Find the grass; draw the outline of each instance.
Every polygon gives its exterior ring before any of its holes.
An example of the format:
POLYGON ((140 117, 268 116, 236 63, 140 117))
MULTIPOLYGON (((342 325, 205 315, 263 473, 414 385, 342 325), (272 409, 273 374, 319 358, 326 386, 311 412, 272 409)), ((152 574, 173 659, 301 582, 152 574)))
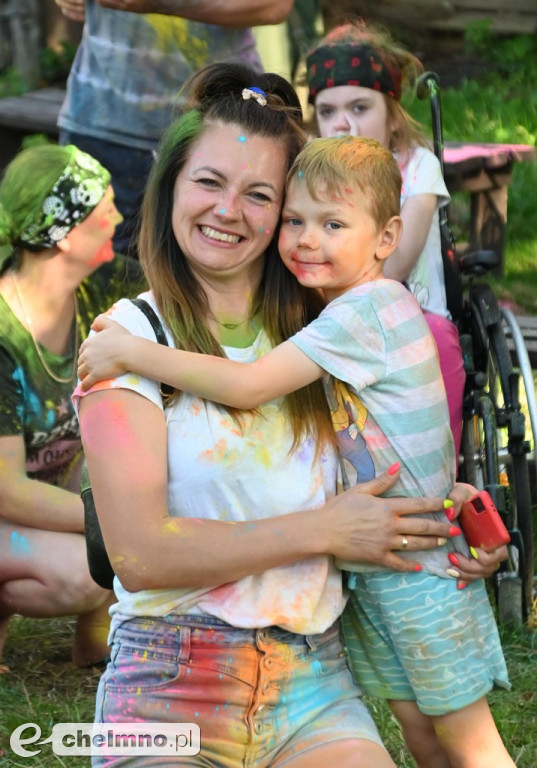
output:
MULTIPOLYGON (((95 696, 99 674, 96 669, 78 670, 69 661, 74 623, 68 619, 34 620, 16 617, 11 624, 4 660, 11 670, 0 677, 0 746, 10 767, 53 768, 66 765, 65 759, 53 754, 50 745, 28 745, 27 750, 42 749, 41 753, 32 758, 14 756, 9 747, 9 736, 16 727, 27 722, 36 723, 42 730, 40 741, 50 736, 53 724, 61 722, 92 722, 95 696)), ((537 764, 537 691, 535 687, 537 676, 537 611, 533 625, 523 630, 502 630, 502 638, 513 690, 493 692, 489 698, 494 717, 508 749, 519 768, 534 768, 537 764)), ((399 768, 411 768, 413 763, 405 747, 399 728, 384 702, 368 701, 387 747, 399 768)), ((89 768, 89 758, 69 758, 68 768, 89 768)))

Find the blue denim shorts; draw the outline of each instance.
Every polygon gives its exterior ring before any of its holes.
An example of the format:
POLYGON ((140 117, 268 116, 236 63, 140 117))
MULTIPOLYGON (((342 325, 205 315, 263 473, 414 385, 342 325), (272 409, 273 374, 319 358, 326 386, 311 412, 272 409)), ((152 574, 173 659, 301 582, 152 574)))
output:
POLYGON ((308 750, 342 739, 366 739, 382 745, 377 729, 352 678, 336 624, 323 634, 302 636, 274 627, 255 630, 236 628, 210 617, 172 615, 161 619, 139 618, 123 622, 115 632, 111 652, 111 660, 100 681, 96 711, 96 722, 122 722, 198 723, 201 736, 201 750, 198 756, 170 758, 154 757, 100 756, 93 759, 93 766, 149 766, 153 765, 216 766, 220 768, 261 768, 265 766, 280 766, 308 750))

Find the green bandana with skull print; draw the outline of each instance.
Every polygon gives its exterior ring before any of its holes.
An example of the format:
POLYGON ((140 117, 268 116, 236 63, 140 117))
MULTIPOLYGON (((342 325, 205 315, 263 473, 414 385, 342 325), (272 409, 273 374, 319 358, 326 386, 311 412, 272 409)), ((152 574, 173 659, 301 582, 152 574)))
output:
POLYGON ((20 234, 18 240, 23 245, 30 245, 45 248, 52 248, 89 215, 103 197, 110 183, 110 174, 98 161, 73 145, 67 145, 70 155, 68 163, 44 200, 38 215, 20 234))

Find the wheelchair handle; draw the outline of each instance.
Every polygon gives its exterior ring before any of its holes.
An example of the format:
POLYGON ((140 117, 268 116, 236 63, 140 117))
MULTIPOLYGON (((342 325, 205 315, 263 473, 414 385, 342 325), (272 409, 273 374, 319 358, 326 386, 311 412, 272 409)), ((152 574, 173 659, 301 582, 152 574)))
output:
POLYGON ((426 71, 420 75, 416 82, 416 92, 419 99, 427 99, 434 91, 436 85, 437 88, 440 84, 440 79, 438 74, 432 71, 426 71))

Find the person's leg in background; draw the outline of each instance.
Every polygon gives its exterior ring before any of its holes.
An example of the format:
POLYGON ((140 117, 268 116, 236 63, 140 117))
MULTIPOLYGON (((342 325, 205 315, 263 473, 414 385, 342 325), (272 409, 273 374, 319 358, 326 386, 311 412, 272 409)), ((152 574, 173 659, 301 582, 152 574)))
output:
POLYGON ((137 258, 136 238, 138 227, 138 217, 146 182, 153 160, 153 151, 133 148, 65 130, 60 130, 60 145, 73 144, 94 157, 111 173, 116 205, 123 217, 123 222, 118 225, 113 240, 115 251, 137 258))

